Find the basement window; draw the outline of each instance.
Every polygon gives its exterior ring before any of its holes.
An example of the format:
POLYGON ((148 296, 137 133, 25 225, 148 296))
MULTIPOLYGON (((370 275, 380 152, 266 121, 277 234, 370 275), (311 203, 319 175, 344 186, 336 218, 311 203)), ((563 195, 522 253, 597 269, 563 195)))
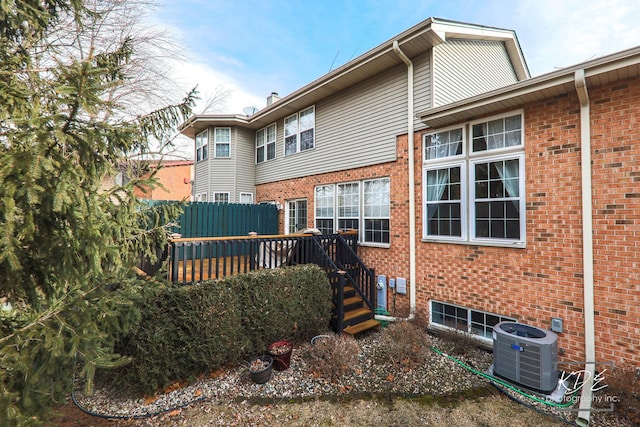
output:
POLYGON ((431 307, 430 324, 449 329, 467 333, 476 336, 487 339, 492 339, 493 326, 502 321, 517 321, 517 319, 492 313, 451 304, 444 303, 432 300, 430 303, 431 307))

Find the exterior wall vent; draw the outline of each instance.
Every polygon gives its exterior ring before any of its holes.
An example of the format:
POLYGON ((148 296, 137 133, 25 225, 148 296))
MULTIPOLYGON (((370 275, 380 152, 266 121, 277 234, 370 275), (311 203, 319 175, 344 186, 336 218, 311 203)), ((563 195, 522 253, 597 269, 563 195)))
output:
POLYGON ((538 392, 549 393, 556 389, 558 382, 557 357, 557 335, 553 332, 514 322, 505 321, 495 325, 493 331, 493 352, 494 362, 493 371, 496 376, 538 392))

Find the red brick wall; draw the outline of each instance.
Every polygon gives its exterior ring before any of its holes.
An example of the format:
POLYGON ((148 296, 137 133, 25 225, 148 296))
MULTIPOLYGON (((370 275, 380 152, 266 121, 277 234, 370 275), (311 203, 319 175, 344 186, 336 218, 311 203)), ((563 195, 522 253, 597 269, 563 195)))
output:
MULTIPOLYGON (((428 313, 428 303, 432 299, 517 318, 521 322, 548 329, 553 316, 564 320, 564 332, 559 335, 559 347, 565 350, 564 360, 584 361, 584 335, 580 147, 580 112, 576 94, 570 94, 524 106, 526 177, 526 249, 422 242, 421 134, 415 136, 416 194, 416 274, 417 316, 424 321, 428 313)), ((640 365, 640 211, 640 78, 605 87, 590 89, 593 178, 594 266, 597 360, 640 365)), ((405 135, 397 138, 397 161, 368 168, 357 169, 262 185, 257 187, 257 200, 276 200, 282 203, 287 199, 307 197, 309 210, 309 226, 313 226, 313 193, 315 185, 386 176, 391 176, 391 244, 389 249, 362 247, 361 252, 366 263, 388 277, 409 277, 407 153, 407 139, 405 135)), ((408 312, 408 295, 396 298, 396 314, 408 312)))

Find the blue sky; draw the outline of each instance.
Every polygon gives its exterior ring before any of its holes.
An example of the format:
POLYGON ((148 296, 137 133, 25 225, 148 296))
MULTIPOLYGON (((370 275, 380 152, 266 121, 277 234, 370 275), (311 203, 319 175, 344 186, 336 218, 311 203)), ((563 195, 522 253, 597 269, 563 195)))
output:
POLYGON ((149 15, 152 24, 169 29, 183 47, 185 61, 174 64, 173 75, 185 89, 198 85, 203 97, 210 96, 218 87, 230 91, 222 113, 242 113, 242 107, 253 105, 263 109, 267 95, 273 91, 286 95, 429 17, 434 17, 515 30, 530 71, 534 76, 628 48, 640 45, 640 2, 636 0, 481 0, 253 0, 160 0, 161 4, 149 15))

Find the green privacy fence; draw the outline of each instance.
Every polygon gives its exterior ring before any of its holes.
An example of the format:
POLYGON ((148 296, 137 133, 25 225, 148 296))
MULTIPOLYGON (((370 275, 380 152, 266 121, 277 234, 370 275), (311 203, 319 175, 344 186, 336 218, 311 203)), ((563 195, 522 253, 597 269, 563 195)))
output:
POLYGON ((198 202, 191 202, 186 205, 182 214, 178 220, 179 227, 174 228, 174 232, 179 233, 184 238, 213 237, 246 236, 251 232, 256 232, 260 235, 273 235, 278 234, 278 211, 274 204, 245 204, 198 202))
MULTIPOLYGON (((179 224, 173 227, 171 231, 179 234, 184 238, 219 237, 246 236, 251 232, 255 232, 260 235, 278 235, 278 211, 274 204, 258 204, 260 205, 202 202, 187 202, 183 207, 183 213, 172 221, 179 224)), ((138 266, 148 274, 155 274, 165 261, 168 255, 167 246, 163 243, 157 250, 157 261, 151 262, 148 258, 141 256, 138 266)), ((188 252, 188 259, 194 257, 199 258, 203 256, 202 250, 199 246, 194 253, 188 252)), ((152 206, 179 202, 155 201, 147 201, 147 203, 152 206)), ((181 247, 179 256, 183 258, 185 249, 181 247)), ((241 255, 237 248, 232 255, 241 255)))

